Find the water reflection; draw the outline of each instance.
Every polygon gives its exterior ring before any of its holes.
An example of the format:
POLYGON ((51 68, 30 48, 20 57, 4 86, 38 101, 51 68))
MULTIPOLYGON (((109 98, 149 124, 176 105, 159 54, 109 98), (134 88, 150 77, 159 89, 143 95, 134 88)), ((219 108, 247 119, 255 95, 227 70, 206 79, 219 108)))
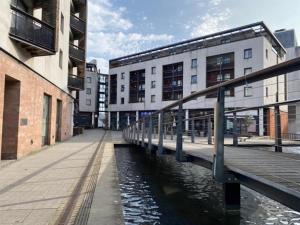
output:
POLYGON ((294 225, 300 225, 300 213, 291 210, 278 203, 271 200, 247 188, 242 187, 241 195, 242 201, 241 210, 239 215, 226 215, 222 210, 223 198, 222 187, 216 184, 211 177, 211 172, 208 170, 190 163, 177 163, 172 156, 155 157, 136 149, 119 148, 121 149, 116 149, 116 153, 124 215, 126 225, 151 225, 155 224, 170 225, 215 225, 224 224, 228 225, 243 224, 260 224, 273 225, 281 224, 294 225))

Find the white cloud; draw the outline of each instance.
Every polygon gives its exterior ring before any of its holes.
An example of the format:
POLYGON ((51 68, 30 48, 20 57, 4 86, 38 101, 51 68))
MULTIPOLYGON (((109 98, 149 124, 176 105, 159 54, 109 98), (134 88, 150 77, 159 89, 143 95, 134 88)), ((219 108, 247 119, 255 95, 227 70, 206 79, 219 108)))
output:
POLYGON ((210 0, 210 3, 216 6, 220 4, 221 4, 222 0, 210 0))
POLYGON ((204 15, 201 19, 201 22, 192 30, 191 35, 192 37, 205 35, 208 34, 220 31, 228 28, 227 24, 226 23, 230 17, 231 13, 230 9, 225 9, 225 11, 219 12, 212 12, 214 13, 209 12, 204 15))
POLYGON ((107 59, 103 58, 97 58, 92 57, 88 58, 88 61, 95 60, 97 61, 97 66, 99 70, 100 68, 100 72, 104 74, 108 74, 109 72, 109 61, 107 59))

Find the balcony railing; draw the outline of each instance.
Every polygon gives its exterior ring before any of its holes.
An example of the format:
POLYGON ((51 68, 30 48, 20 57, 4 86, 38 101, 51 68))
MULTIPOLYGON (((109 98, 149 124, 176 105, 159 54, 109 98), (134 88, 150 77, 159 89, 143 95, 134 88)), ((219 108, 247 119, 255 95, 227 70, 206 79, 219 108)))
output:
POLYGON ((84 90, 84 78, 74 75, 69 75, 68 80, 68 87, 73 90, 84 90))
POLYGON ((42 21, 37 19, 29 14, 20 10, 13 6, 11 6, 12 10, 12 19, 10 31, 10 35, 15 38, 17 38, 29 44, 45 49, 51 52, 55 52, 54 42, 55 32, 55 28, 46 23, 42 21))
POLYGON ((75 45, 71 44, 70 43, 69 49, 69 53, 70 57, 78 61, 84 62, 85 60, 85 50, 75 45))
POLYGON ((71 15, 70 24, 72 28, 82 33, 85 33, 86 24, 84 20, 83 22, 83 20, 79 18, 74 15, 71 15))

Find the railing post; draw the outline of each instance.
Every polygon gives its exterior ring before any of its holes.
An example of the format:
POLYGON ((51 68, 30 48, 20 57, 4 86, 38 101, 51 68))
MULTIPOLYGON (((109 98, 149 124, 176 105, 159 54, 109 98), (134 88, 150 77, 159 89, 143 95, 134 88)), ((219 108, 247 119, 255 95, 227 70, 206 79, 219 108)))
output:
POLYGON ((145 118, 143 118, 142 121, 142 138, 141 145, 144 149, 145 143, 145 118))
POLYGON ((281 126, 281 121, 280 110, 280 106, 275 106, 274 109, 275 126, 275 152, 282 152, 282 143, 281 126))
POLYGON ((192 118, 191 123, 191 143, 195 143, 195 122, 194 118, 192 118))
POLYGON ((150 115, 149 118, 148 134, 148 149, 151 153, 152 149, 152 124, 153 126, 152 121, 152 115, 150 115))
POLYGON ((137 145, 141 144, 139 143, 140 139, 140 130, 139 125, 140 127, 140 123, 138 120, 136 124, 137 128, 137 138, 136 143, 137 145))
POLYGON ((164 112, 160 112, 159 114, 158 127, 158 153, 160 154, 164 154, 163 142, 163 138, 165 137, 163 137, 164 131, 163 127, 164 119, 164 112))
POLYGON ((134 144, 135 143, 136 135, 136 123, 133 123, 132 127, 133 131, 133 136, 132 143, 134 144))
POLYGON ((213 175, 216 180, 220 182, 224 182, 224 121, 224 115, 225 95, 225 91, 224 87, 221 87, 218 92, 218 97, 217 102, 215 108, 214 133, 215 133, 214 137, 215 141, 214 142, 215 146, 213 158, 213 175))
POLYGON ((164 125, 164 132, 163 133, 164 139, 166 139, 167 127, 168 126, 164 125))
POLYGON ((237 125, 237 116, 235 111, 233 114, 233 144, 234 146, 238 146, 238 140, 237 125))
POLYGON ((177 119, 177 123, 176 138, 177 136, 176 143, 176 160, 179 161, 183 161, 183 151, 182 147, 183 141, 182 142, 183 128, 183 124, 182 126, 183 120, 183 107, 181 102, 178 107, 177 119))
POLYGON ((212 145, 212 123, 210 115, 207 119, 208 121, 208 135, 207 133, 208 139, 208 144, 211 145, 212 145))

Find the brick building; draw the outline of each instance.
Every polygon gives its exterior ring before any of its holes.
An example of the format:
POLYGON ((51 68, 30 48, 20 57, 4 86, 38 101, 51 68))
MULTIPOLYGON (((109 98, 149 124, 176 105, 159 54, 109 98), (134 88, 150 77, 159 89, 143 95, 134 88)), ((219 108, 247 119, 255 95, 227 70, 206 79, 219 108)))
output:
POLYGON ((1 34, 0 41, 0 145, 1 159, 14 159, 22 157, 33 151, 39 150, 43 145, 50 145, 71 137, 73 133, 73 115, 76 92, 84 88, 86 32, 86 16, 87 4, 85 0, 68 0, 64 1, 54 0, 13 0, 0 2, 0 30, 1 34))

